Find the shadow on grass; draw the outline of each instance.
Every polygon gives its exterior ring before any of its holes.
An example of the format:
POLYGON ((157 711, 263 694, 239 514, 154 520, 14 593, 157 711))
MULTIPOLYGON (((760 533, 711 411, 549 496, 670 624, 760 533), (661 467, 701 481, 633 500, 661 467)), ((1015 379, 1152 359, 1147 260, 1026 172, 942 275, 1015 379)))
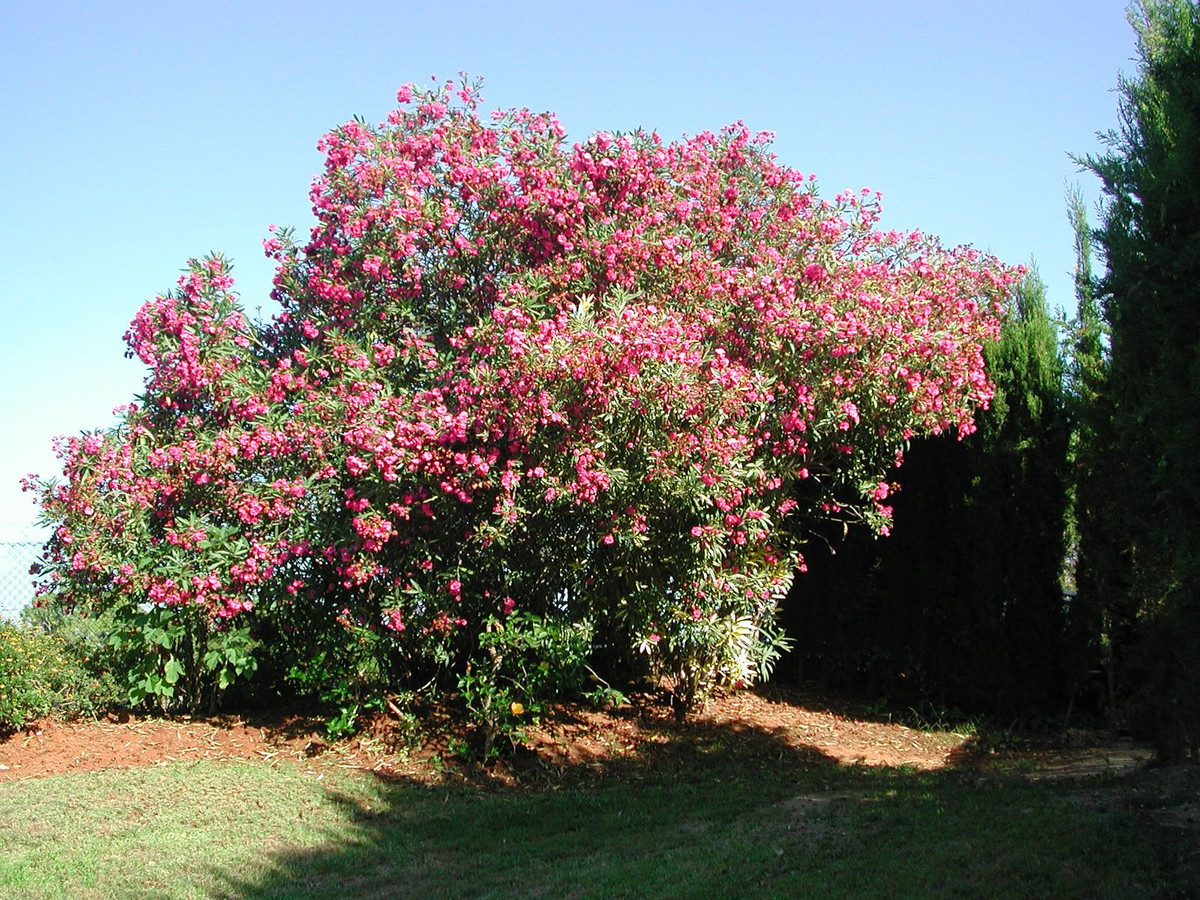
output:
MULTIPOLYGON (((401 778, 336 780, 325 795, 333 814, 318 847, 276 849, 255 876, 228 873, 220 896, 244 898, 325 897, 739 897, 743 896, 900 897, 955 896, 1092 898, 1170 895, 1172 878, 1163 867, 1176 846, 1142 823, 1132 806, 1084 801, 1080 785, 1034 785, 1020 779, 977 778, 970 772, 840 766, 815 747, 785 741, 780 734, 743 724, 687 723, 652 718, 639 724, 656 734, 633 754, 561 767, 535 789, 498 786, 497 779, 478 769, 459 782, 433 786, 401 778)), ((517 760, 513 766, 537 766, 536 760, 517 760)))

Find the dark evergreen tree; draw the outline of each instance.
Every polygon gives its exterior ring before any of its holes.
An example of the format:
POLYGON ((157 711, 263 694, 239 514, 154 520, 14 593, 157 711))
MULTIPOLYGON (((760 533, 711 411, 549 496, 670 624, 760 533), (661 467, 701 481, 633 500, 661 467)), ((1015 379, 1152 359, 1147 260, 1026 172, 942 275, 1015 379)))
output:
POLYGON ((1077 187, 1067 192, 1068 217, 1074 233, 1076 314, 1068 325, 1067 409, 1071 424, 1069 456, 1071 500, 1068 521, 1068 576, 1074 589, 1067 612, 1068 636, 1065 659, 1073 700, 1082 697, 1094 713, 1104 708, 1116 722, 1117 667, 1113 652, 1111 611, 1117 607, 1116 585, 1121 561, 1120 538, 1111 525, 1119 519, 1108 471, 1114 457, 1111 418, 1107 402, 1108 359, 1106 329, 1100 309, 1093 266, 1094 252, 1093 237, 1084 202, 1077 187))
POLYGON ((968 446, 971 482, 967 490, 967 566, 971 579, 967 595, 973 605, 995 616, 995 666, 1003 679, 996 685, 998 706, 1016 711, 1026 704, 1046 708, 1063 696, 1062 654, 1064 635, 1062 569, 1064 556, 1067 497, 1066 455, 1069 434, 1063 392, 1064 365, 1059 347, 1059 332, 1049 313, 1042 283, 1034 270, 1016 292, 1001 340, 988 351, 989 370, 997 388, 991 407, 977 415, 978 431, 968 446))
POLYGON ((1111 335, 1111 368, 1106 390, 1113 439, 1107 471, 1112 508, 1120 517, 1107 525, 1115 534, 1106 612, 1115 659, 1128 660, 1121 686, 1125 708, 1158 738, 1162 754, 1173 759, 1195 751, 1200 742, 1200 478, 1200 280, 1200 8, 1194 0, 1145 0, 1129 16, 1137 34, 1139 57, 1136 75, 1119 80, 1121 129, 1107 136, 1107 152, 1081 161, 1101 179, 1106 199, 1096 237, 1107 267, 1099 285, 1103 314, 1111 335))
POLYGON ((903 487, 896 498, 893 536, 873 542, 859 534, 834 545, 837 554, 809 553, 810 570, 794 587, 793 619, 808 671, 867 691, 969 709, 1013 713, 1052 708, 1063 698, 1065 682, 1063 667, 1064 613, 1061 573, 1064 552, 1067 428, 1062 388, 1063 368, 1056 327, 1049 314, 1040 278, 1033 271, 1015 293, 1000 342, 988 349, 988 368, 997 388, 991 407, 977 416, 978 431, 961 442, 948 435, 914 444, 896 477, 903 487))

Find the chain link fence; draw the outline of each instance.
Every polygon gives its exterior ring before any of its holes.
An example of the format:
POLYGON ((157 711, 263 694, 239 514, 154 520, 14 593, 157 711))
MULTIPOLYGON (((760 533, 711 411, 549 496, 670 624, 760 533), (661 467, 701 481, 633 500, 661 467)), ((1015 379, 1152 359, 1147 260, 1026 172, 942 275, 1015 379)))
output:
POLYGON ((0 522, 0 622, 22 623, 39 631, 52 632, 71 642, 95 645, 102 644, 107 636, 104 624, 84 614, 54 610, 40 609, 35 612, 31 609, 36 595, 31 567, 40 561, 48 533, 31 526, 0 522))
POLYGON ((0 619, 17 620, 23 610, 32 604, 35 594, 30 568, 39 560, 43 547, 43 540, 31 529, 26 529, 24 533, 14 535, 10 532, 5 536, 13 539, 0 540, 0 619))

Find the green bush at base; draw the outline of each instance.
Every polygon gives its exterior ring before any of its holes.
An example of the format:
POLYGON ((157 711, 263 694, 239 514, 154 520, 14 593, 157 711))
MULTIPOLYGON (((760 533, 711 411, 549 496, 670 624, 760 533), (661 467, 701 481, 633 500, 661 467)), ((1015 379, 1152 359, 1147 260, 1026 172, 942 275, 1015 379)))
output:
POLYGON ((33 627, 0 622, 0 728, 19 727, 32 720, 51 714, 68 718, 95 714, 114 697, 113 685, 107 673, 91 671, 62 636, 45 633, 33 627))

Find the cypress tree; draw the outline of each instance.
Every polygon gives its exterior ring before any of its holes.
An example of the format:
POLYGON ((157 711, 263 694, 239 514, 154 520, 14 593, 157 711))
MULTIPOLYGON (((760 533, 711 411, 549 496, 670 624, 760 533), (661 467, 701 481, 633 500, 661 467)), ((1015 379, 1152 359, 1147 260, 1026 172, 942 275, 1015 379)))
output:
POLYGON ((1080 161, 1100 178, 1106 199, 1096 237, 1107 267, 1098 285, 1103 315, 1111 336, 1111 365, 1103 396, 1109 409, 1110 455, 1104 468, 1109 486, 1109 509, 1118 513, 1104 526, 1110 533, 1108 563, 1091 571, 1107 573, 1101 590, 1115 659, 1128 662, 1121 697, 1135 724, 1153 732, 1166 759, 1195 753, 1200 741, 1200 484, 1195 475, 1200 469, 1200 8, 1194 0, 1147 0, 1130 11, 1140 53, 1135 77, 1119 79, 1120 129, 1105 136, 1106 152, 1080 161))
POLYGON ((1059 332, 1049 312, 1042 281, 1034 268, 1015 292, 1000 342, 987 349, 989 372, 997 387, 991 406, 977 415, 978 430, 967 446, 971 480, 966 489, 966 568, 971 579, 965 597, 995 624, 983 631, 995 662, 997 707, 1011 713, 1026 707, 1051 708, 1063 695, 1062 651, 1064 635, 1062 575, 1067 501, 1066 453, 1069 433, 1063 391, 1064 364, 1059 346, 1059 332))
POLYGON ((896 477, 902 487, 896 497, 893 536, 877 541, 853 533, 835 546, 836 554, 808 553, 810 572, 795 582, 792 618, 808 670, 874 694, 929 701, 943 707, 1016 714, 1054 708, 1063 696, 1064 607, 1061 580, 1067 498, 1066 479, 1067 422, 1063 397, 1063 362, 1041 279, 1032 270, 1013 295, 1000 342, 986 349, 989 374, 997 388, 990 408, 977 414, 977 431, 961 442, 949 434, 914 443, 896 477))
MULTIPOLYGON (((1067 557, 1075 591, 1067 612, 1068 635, 1065 664, 1069 675, 1072 702, 1082 694, 1095 694, 1098 687, 1113 725, 1117 725, 1115 698, 1119 679, 1113 644, 1114 628, 1112 614, 1118 604, 1114 590, 1122 557, 1119 536, 1111 526, 1118 518, 1107 470, 1113 458, 1113 438, 1107 398, 1108 367, 1107 330, 1101 314, 1093 267, 1094 251, 1093 234, 1081 194, 1074 186, 1067 191, 1068 218, 1074 234, 1076 312, 1068 326, 1067 344, 1066 403, 1070 420, 1069 469, 1071 473, 1067 557), (1097 684, 1089 677, 1098 671, 1106 677, 1097 684)), ((1098 712, 1101 696, 1089 696, 1098 712)))

